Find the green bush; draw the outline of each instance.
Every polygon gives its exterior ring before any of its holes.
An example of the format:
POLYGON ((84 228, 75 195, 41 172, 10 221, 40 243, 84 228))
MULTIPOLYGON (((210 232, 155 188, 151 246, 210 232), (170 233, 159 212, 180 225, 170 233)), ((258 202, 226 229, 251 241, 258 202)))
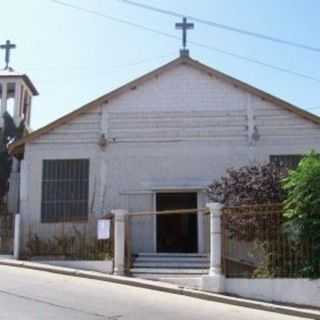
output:
POLYGON ((309 251, 304 260, 304 265, 300 273, 305 276, 316 278, 320 277, 320 154, 312 152, 301 160, 296 170, 289 171, 289 176, 282 181, 282 185, 287 194, 287 198, 284 202, 284 216, 286 220, 284 225, 284 229, 291 241, 300 244, 305 242, 309 244, 309 251))

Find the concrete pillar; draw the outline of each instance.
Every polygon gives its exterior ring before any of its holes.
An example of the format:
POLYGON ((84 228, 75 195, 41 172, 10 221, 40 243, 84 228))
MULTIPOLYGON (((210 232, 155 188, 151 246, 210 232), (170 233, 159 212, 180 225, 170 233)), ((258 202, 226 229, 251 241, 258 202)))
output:
POLYGON ((224 277, 222 273, 222 269, 221 265, 222 259, 222 254, 221 250, 222 244, 221 223, 221 219, 222 209, 223 205, 219 203, 208 203, 207 206, 210 210, 210 264, 209 275, 202 277, 202 289, 205 290, 215 292, 223 292, 224 288, 224 277))
POLYGON ((21 225, 20 214, 16 214, 15 216, 14 229, 14 258, 18 260, 20 256, 20 233, 21 225))
POLYGON ((125 233, 126 227, 125 229, 126 216, 129 212, 126 210, 118 209, 116 210, 112 210, 112 214, 114 214, 114 272, 112 272, 116 275, 124 275, 125 273, 125 233))

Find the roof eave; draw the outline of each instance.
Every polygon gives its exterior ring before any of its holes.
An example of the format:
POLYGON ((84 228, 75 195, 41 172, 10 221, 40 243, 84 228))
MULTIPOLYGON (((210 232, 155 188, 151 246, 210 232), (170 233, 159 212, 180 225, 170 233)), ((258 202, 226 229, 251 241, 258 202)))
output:
POLYGON ((39 94, 39 93, 33 83, 27 75, 23 75, 23 79, 29 87, 31 91, 34 96, 38 96, 39 94))
POLYGON ((2 77, 7 78, 9 78, 22 79, 29 88, 34 96, 38 96, 39 94, 39 93, 36 88, 32 81, 30 79, 26 74, 12 74, 12 76, 9 72, 8 74, 2 75, 2 77))

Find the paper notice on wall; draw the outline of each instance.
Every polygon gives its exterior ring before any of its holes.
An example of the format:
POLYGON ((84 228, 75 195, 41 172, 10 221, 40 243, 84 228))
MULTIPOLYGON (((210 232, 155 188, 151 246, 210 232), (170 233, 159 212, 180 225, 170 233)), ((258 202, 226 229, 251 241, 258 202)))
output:
POLYGON ((97 238, 98 240, 102 240, 109 239, 110 237, 110 220, 108 219, 101 219, 97 221, 97 238))

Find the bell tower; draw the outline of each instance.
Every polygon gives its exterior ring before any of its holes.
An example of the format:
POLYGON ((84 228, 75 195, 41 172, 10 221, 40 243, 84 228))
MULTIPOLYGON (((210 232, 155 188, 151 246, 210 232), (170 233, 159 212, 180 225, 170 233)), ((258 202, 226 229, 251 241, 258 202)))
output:
POLYGON ((39 95, 35 87, 27 75, 22 73, 17 72, 12 68, 10 66, 10 51, 17 47, 8 40, 4 43, 6 44, 0 45, 0 49, 5 50, 5 65, 4 69, 0 69, 0 128, 3 127, 3 115, 5 112, 9 112, 13 118, 16 125, 19 125, 21 121, 24 121, 26 129, 30 129, 30 122, 32 101, 32 97, 39 95))

